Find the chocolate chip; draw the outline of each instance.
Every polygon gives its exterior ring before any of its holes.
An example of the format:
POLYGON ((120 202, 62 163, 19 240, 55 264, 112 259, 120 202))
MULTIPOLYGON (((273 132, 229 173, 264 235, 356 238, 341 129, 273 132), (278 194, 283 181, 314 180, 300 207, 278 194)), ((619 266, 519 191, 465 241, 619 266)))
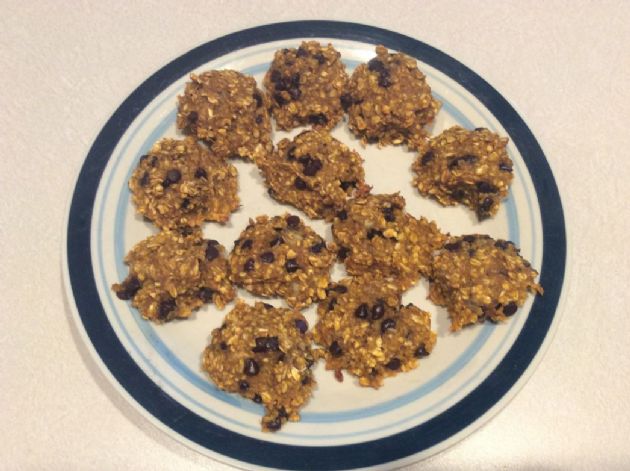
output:
POLYGON ((378 300, 376 304, 372 307, 371 314, 371 319, 373 320, 377 320, 383 317, 385 312, 385 304, 383 300, 378 300))
POLYGON ((421 161, 421 165, 425 166, 426 165, 433 160, 434 160, 435 155, 434 155, 433 151, 429 150, 422 156, 421 161))
POLYGON ((141 287, 141 283, 137 277, 133 276, 134 277, 129 278, 123 282, 121 288, 116 293, 117 297, 122 300, 128 300, 133 298, 137 292, 141 287))
POLYGON ((479 211, 482 213, 488 213, 491 208, 494 202, 494 200, 490 197, 486 197, 482 202, 479 207, 479 211))
POLYGON ((144 187, 148 184, 149 180, 149 176, 148 172, 145 171, 139 181, 140 186, 144 187))
POLYGON ((297 50, 296 55, 299 57, 307 57, 309 54, 309 52, 304 48, 300 46, 297 50))
POLYGON ((300 268, 298 264, 296 259, 287 259, 285 263, 285 268, 288 273, 293 273, 297 271, 300 268))
POLYGON ((507 250, 510 244, 510 243, 504 240, 497 240, 494 245, 498 248, 502 250, 507 250))
POLYGON ((207 173, 205 169, 199 167, 199 168, 196 169, 194 174, 195 178, 206 178, 207 180, 207 173))
POLYGON ((365 319, 368 317, 369 313, 369 306, 365 303, 361 303, 356 309, 354 313, 355 316, 360 319, 365 319))
POLYGON ((287 100, 283 97, 281 93, 275 92, 277 93, 274 93, 273 97, 276 103, 280 106, 281 106, 287 103, 287 100))
POLYGON ((271 82, 278 82, 281 78, 281 74, 279 70, 275 69, 273 70, 272 70, 270 74, 270 78, 271 82))
POLYGON ((341 221, 343 221, 347 219, 347 212, 344 208, 344 210, 339 211, 336 215, 341 221))
POLYGON ((310 252, 316 254, 320 253, 320 252, 326 248, 326 245, 324 241, 313 244, 310 248, 310 252))
POLYGON ((228 346, 226 342, 222 341, 219 346, 221 350, 225 351, 226 349, 227 351, 228 346))
POLYGON ((257 115, 255 119, 256 124, 260 124, 262 123, 264 118, 263 117, 262 115, 257 115))
POLYGON ((198 119, 198 113, 195 111, 190 111, 187 116, 186 119, 189 125, 190 124, 195 124, 198 119))
POLYGON ((261 107, 263 104, 263 99, 261 95, 257 90, 255 93, 254 91, 253 97, 256 103, 256 107, 261 107))
POLYGON ((340 102, 342 107, 344 111, 348 111, 349 107, 353 104, 353 98, 351 94, 347 93, 346 94, 342 94, 340 97, 340 102))
POLYGON ((429 353, 426 349, 424 344, 422 344, 415 350, 414 355, 417 358, 425 357, 430 354, 429 353))
POLYGON ((348 191, 348 189, 352 188, 356 188, 357 184, 357 182, 355 181, 342 181, 341 180, 340 185, 343 191, 348 191))
POLYGON ((500 163, 499 164, 499 169, 502 171, 508 172, 512 172, 513 171, 512 164, 509 162, 502 162, 500 163))
POLYGON ((340 260, 345 260, 350 253, 351 252, 349 248, 345 247, 340 247, 338 250, 337 255, 340 260))
POLYGON ((281 406, 279 409, 278 413, 278 417, 284 418, 288 418, 288 414, 284 406, 281 406))
POLYGON ((450 252, 454 252, 460 249, 461 247, 461 241, 457 241, 453 242, 444 244, 444 249, 448 250, 450 252))
POLYGON ((306 321, 298 318, 294 322, 296 327, 300 332, 302 334, 306 333, 307 329, 308 329, 308 325, 306 321))
POLYGON ((251 249, 253 245, 253 243, 252 239, 247 239, 243 241, 240 246, 241 249, 246 250, 251 249))
POLYGON ((395 319, 387 318, 382 321, 381 326, 381 333, 383 333, 387 331, 388 330, 393 329, 396 327, 396 323, 395 319))
POLYGON ((337 298, 332 298, 329 303, 327 309, 328 311, 332 311, 337 303, 337 298))
POLYGON ((259 394, 255 394, 252 399, 253 401, 254 402, 260 404, 263 402, 261 396, 259 394))
POLYGON ((462 237, 465 242, 471 243, 475 241, 476 240, 476 236, 474 235, 466 235, 462 237))
POLYGON ((263 301, 262 305, 267 309, 274 309, 274 306, 268 303, 264 303, 263 301))
POLYGON ((328 350, 333 357, 338 357, 342 355, 343 353, 342 349, 337 341, 336 340, 331 343, 328 350))
POLYGON ((145 155, 141 155, 140 159, 139 157, 139 162, 142 162, 146 160, 149 156, 148 154, 143 154, 145 155))
POLYGON ((180 208, 184 210, 188 208, 190 205, 190 199, 188 198, 184 198, 181 203, 180 206, 180 208))
POLYGON ((317 60, 320 65, 324 64, 326 61, 326 59, 322 53, 318 52, 319 53, 314 54, 314 58, 317 60))
POLYGON ((284 241, 282 237, 277 237, 273 239, 272 239, 269 244, 270 247, 274 247, 280 245, 284 243, 284 241))
POLYGON ((181 172, 177 169, 171 169, 167 171, 165 182, 168 182, 168 185, 174 184, 180 181, 181 177, 181 172))
POLYGON ((367 231, 367 236, 368 240, 372 240, 375 236, 383 237, 383 233, 381 230, 377 230, 377 229, 372 228, 367 231))
POLYGON ((294 181, 294 187, 299 190, 304 190, 308 189, 308 185, 302 178, 298 177, 296 177, 294 181))
POLYGON ((321 169, 323 165, 321 161, 315 158, 311 158, 310 156, 302 162, 302 158, 300 161, 303 165, 304 169, 303 170, 304 175, 309 176, 315 176, 321 169))
POLYGON ((485 181, 480 181, 476 183, 476 187, 479 192, 484 193, 495 193, 499 190, 496 187, 485 181))
POLYGON ((264 337, 259 337, 255 338, 255 346, 251 351, 258 353, 264 353, 272 351, 278 351, 280 350, 278 338, 277 336, 268 336, 264 337))
POLYGON ((265 263, 273 263, 273 262, 275 259, 275 257, 273 253, 271 252, 266 252, 260 255, 260 260, 265 263))
POLYGON ((383 88, 389 88, 393 83, 390 76, 389 72, 383 71, 379 76, 378 81, 378 85, 383 88))
POLYGON ((258 374, 260 370, 260 368, 258 364, 255 360, 251 358, 247 358, 245 361, 243 371, 245 375, 250 376, 254 376, 258 374))
POLYGON ((385 207, 381 209, 384 219, 388 222, 394 222, 395 220, 395 216, 394 211, 392 207, 385 207))
POLYGON ((384 66, 383 62, 376 58, 372 58, 368 63, 368 70, 378 72, 380 73, 381 71, 385 70, 385 66, 384 66))
POLYGON ((209 242, 208 243, 208 244, 205 251, 205 256, 206 260, 211 261, 218 257, 219 257, 220 253, 217 247, 213 244, 209 242))
POLYGON ((271 421, 265 423, 265 426, 267 430, 272 431, 276 431, 280 429, 282 425, 281 419, 280 418, 276 418, 271 421))
POLYGON ((294 215, 288 215, 286 219, 286 223, 288 228, 293 229, 297 229, 300 225, 301 220, 298 216, 294 215))
POLYGON ((517 310, 518 306, 515 302, 508 302, 503 308, 503 314, 507 316, 511 316, 515 314, 517 310))
POLYGON ((308 120, 310 124, 317 125, 324 125, 328 123, 328 119, 325 114, 321 113, 316 113, 318 114, 313 114, 309 115, 308 120))
POLYGON ((214 292, 213 291, 213 290, 207 287, 203 287, 199 289, 198 294, 198 298, 202 300, 203 302, 207 303, 212 301, 214 292))
POLYGON ((239 389, 242 391, 247 391, 249 388, 249 384, 247 381, 243 380, 242 379, 239 383, 239 389))
POLYGON ((158 160, 157 156, 151 156, 150 166, 152 167, 156 167, 158 160))
POLYGON ((162 320, 166 319, 169 313, 176 309, 176 302, 174 298, 170 298, 170 297, 160 302, 158 309, 158 318, 162 320))
POLYGON ((250 258, 245 262, 244 267, 244 271, 247 272, 253 271, 255 267, 255 262, 253 258, 250 258))
POLYGON ((392 358, 385 366, 387 369, 395 371, 400 369, 401 365, 401 361, 397 358, 392 358))

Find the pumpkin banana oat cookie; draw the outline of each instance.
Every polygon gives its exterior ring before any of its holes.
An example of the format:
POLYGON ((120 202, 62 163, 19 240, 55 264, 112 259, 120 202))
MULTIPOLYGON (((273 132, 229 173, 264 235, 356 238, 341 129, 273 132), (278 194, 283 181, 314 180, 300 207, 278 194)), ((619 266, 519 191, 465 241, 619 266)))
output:
POLYGON ((215 158, 191 137, 184 140, 163 139, 154 144, 149 154, 142 156, 129 182, 132 198, 138 212, 161 228, 173 228, 187 226, 198 226, 205 221, 215 221, 223 223, 229 219, 231 213, 239 207, 237 170, 234 166, 222 160, 215 158))
POLYGON ((348 198, 355 194, 357 188, 365 187, 361 156, 325 131, 308 130, 298 134, 293 141, 285 138, 278 143, 276 151, 259 158, 256 162, 265 178, 271 196, 278 201, 290 204, 303 211, 311 218, 322 218, 331 221, 339 210, 343 208, 348 198))
POLYGON ((523 305, 529 293, 543 294, 543 288, 534 281, 538 273, 531 267, 530 263, 522 258, 513 243, 503 240, 495 240, 488 236, 475 234, 449 238, 442 248, 433 255, 433 273, 430 283, 429 299, 438 305, 447 307, 451 320, 451 331, 457 331, 466 325, 484 321, 488 319, 494 322, 503 321, 515 314, 518 308, 523 305))
POLYGON ((508 140, 484 128, 478 128, 471 132, 458 126, 453 126, 420 146, 420 153, 412 167, 415 174, 414 184, 422 195, 433 197, 443 205, 463 204, 475 211, 480 221, 496 214, 501 201, 506 197, 513 178, 512 169, 512 162, 507 153, 506 148, 508 140))
POLYGON ((428 277, 430 273, 431 253, 442 245, 445 237, 434 223, 423 218, 417 219, 404 211, 405 201, 400 194, 359 196, 349 201, 345 209, 337 213, 332 226, 332 233, 339 248, 338 256, 345 264, 347 272, 352 275, 377 272, 385 276, 392 276, 398 278, 401 288, 406 290, 418 281, 420 275, 428 277))
POLYGON ((427 84, 425 76, 418 68, 416 60, 402 53, 389 53, 384 46, 376 46, 376 56, 366 64, 359 65, 352 74, 347 94, 342 97, 342 104, 348 113, 350 130, 365 142, 377 142, 381 145, 406 144, 410 148, 417 148, 425 139, 427 134, 423 127, 433 121, 441 105, 431 94, 431 87, 427 84))
POLYGON ((129 274, 123 282, 111 286, 121 300, 131 300, 134 306, 144 318, 160 324, 177 318, 187 318, 196 309, 207 303, 212 302, 221 309, 234 298, 234 291, 228 279, 228 266, 223 247, 213 240, 203 240, 200 229, 183 228, 179 230, 165 230, 142 241, 134 246, 124 259, 129 268, 129 274))
POLYGON ((279 308, 257 301, 253 307, 239 300, 234 309, 228 313, 222 326, 212 332, 211 342, 203 354, 203 368, 220 389, 240 395, 264 406, 265 414, 261 422, 264 431, 278 431, 286 421, 299 421, 299 409, 310 399, 315 382, 310 369, 314 362, 311 350, 311 334, 307 332, 308 324, 300 312, 279 308))
POLYGON ((294 308, 302 308, 325 297, 325 289, 328 285, 330 277, 330 269, 334 261, 334 254, 326 245, 325 241, 310 228, 304 224, 298 216, 285 214, 284 216, 260 216, 250 223, 240 235, 234 246, 229 258, 231 281, 254 294, 267 297, 279 296, 285 299, 288 305, 294 308))
POLYGON ((268 98, 258 89, 254 78, 232 70, 212 70, 199 75, 191 74, 191 81, 186 84, 184 94, 178 97, 179 104, 177 118, 177 127, 185 133, 204 141, 217 156, 224 158, 238 157, 252 160, 256 154, 272 151, 270 116, 268 112, 269 104, 268 98))
POLYGON ((417 359, 426 356, 431 352, 436 341, 436 334, 431 331, 431 321, 429 313, 423 311, 412 305, 401 306, 401 291, 395 278, 385 278, 369 274, 361 277, 346 278, 337 283, 332 283, 328 290, 328 297, 318 305, 318 321, 313 330, 314 341, 324 348, 315 351, 316 356, 325 358, 326 369, 338 371, 344 369, 358 377, 360 386, 380 387, 386 377, 395 375, 401 371, 409 371, 417 366, 417 359))
POLYGON ((340 59, 340 53, 335 50, 332 45, 323 46, 315 41, 302 42, 299 48, 283 49, 276 52, 272 63, 264 79, 264 86, 271 98, 273 115, 279 128, 285 130, 309 124, 319 129, 331 129, 344 117, 340 99, 347 85, 348 79, 344 64, 340 59))

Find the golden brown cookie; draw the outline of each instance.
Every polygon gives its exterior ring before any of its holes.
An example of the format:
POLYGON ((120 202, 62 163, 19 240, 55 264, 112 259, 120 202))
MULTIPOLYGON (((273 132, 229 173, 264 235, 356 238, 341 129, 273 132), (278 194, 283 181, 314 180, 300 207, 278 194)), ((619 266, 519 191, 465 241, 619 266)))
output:
POLYGON ((401 292, 396 279, 370 275, 359 277, 347 278, 331 285, 327 291, 329 296, 318 305, 318 321, 313 330, 314 341, 324 348, 316 351, 316 355, 325 358, 327 370, 345 370, 358 377, 360 386, 380 387, 386 377, 414 369, 417 365, 417 359, 426 356, 431 352, 436 341, 436 334, 432 332, 430 314, 412 305, 401 306, 401 292))
POLYGON ((442 245, 444 237, 435 224, 422 217, 418 220, 404 211, 405 199, 398 194, 360 196, 349 201, 345 209, 336 214, 332 227, 332 233, 339 248, 338 255, 345 265, 348 273, 354 275, 377 272, 384 276, 398 278, 401 288, 407 289, 417 282, 420 276, 430 276, 431 252, 442 245))
POLYGON ((278 431, 287 420, 296 421, 300 420, 299 411, 310 398, 315 382, 310 369, 314 361, 311 350, 311 334, 307 332, 308 324, 300 312, 279 308, 257 301, 253 307, 239 300, 234 309, 228 313, 222 326, 212 332, 211 343, 203 353, 203 367, 213 381, 220 389, 240 395, 264 406, 265 414, 261 422, 264 431, 278 431))
POLYGON ((177 127, 185 133, 196 137, 206 143, 216 156, 227 158, 239 157, 251 160, 258 154, 272 151, 270 116, 268 112, 269 104, 267 97, 258 89, 254 78, 232 70, 211 70, 198 75, 190 74, 191 81, 186 84, 184 94, 178 97, 177 127))
POLYGON ((365 142, 377 142, 381 145, 404 144, 411 148, 417 148, 425 139, 427 134, 423 127, 433 121, 441 105, 431 94, 431 90, 424 75, 418 68, 416 60, 402 53, 389 53, 384 46, 376 46, 377 55, 366 64, 359 65, 352 74, 347 94, 342 97, 342 104, 348 113, 350 130, 365 142))
POLYGON ((227 222, 231 213, 239 207, 237 169, 226 161, 212 157, 208 151, 197 143, 192 137, 184 140, 162 139, 156 143, 148 154, 142 156, 129 181, 132 198, 138 212, 161 228, 192 227, 199 226, 205 221, 227 222))
POLYGON ((496 214, 501 201, 506 197, 513 178, 512 169, 512 162, 506 151, 508 140, 484 128, 478 128, 471 132, 458 126, 453 126, 420 146, 420 153, 412 166, 415 173, 414 184, 422 195, 432 197, 443 205, 463 204, 475 211, 480 221, 496 214))
POLYGON ((267 297, 278 296, 284 298, 289 306, 296 308, 302 308, 325 297, 325 289, 328 285, 331 267, 334 261, 334 254, 327 246, 324 240, 309 227, 304 224, 298 216, 285 214, 284 216, 260 216, 250 223, 237 240, 229 258, 231 279, 234 283, 254 294, 267 297))
POLYGON ((264 177, 271 196, 278 201, 289 204, 303 211, 310 217, 316 219, 321 218, 331 221, 339 210, 343 208, 348 198, 355 194, 356 190, 365 186, 362 160, 358 153, 352 150, 325 131, 308 130, 301 133, 292 140, 284 139, 278 143, 276 151, 260 158, 256 162, 264 177))
POLYGON ((543 294, 543 288, 534 281, 538 274, 529 263, 520 256, 519 251, 512 243, 504 240, 495 240, 486 235, 473 234, 459 237, 451 237, 433 257, 433 272, 431 280, 429 298, 438 305, 447 307, 451 320, 451 330, 456 331, 469 324, 473 324, 488 319, 494 322, 503 321, 515 314, 519 306, 523 305, 529 293, 543 294))
POLYGON ((207 303, 212 302, 221 309, 234 298, 234 291, 228 279, 228 267, 224 248, 214 240, 204 240, 199 229, 184 228, 179 230, 163 231, 146 239, 135 245, 125 258, 125 262, 129 267, 129 274, 123 282, 111 286, 121 300, 131 300, 133 305, 145 319, 158 323, 162 323, 178 318, 187 318, 196 309, 207 303))
POLYGON ((338 52, 330 44, 323 46, 315 41, 302 42, 299 48, 284 49, 276 51, 272 64, 264 79, 264 86, 271 99, 273 116, 279 129, 287 130, 304 125, 311 125, 316 128, 331 129, 343 118, 343 110, 339 99, 346 88, 348 77, 338 52))

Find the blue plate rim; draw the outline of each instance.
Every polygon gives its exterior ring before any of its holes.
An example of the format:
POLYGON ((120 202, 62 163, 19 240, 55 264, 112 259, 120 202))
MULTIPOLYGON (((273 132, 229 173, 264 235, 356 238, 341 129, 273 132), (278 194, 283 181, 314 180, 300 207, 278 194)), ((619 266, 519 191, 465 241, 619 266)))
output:
POLYGON ((200 447, 231 459, 256 466, 289 469, 345 469, 366 467, 397 461, 430 449, 462 432, 492 409, 516 384, 531 364, 545 341, 555 316, 564 282, 567 250, 564 214, 558 189, 544 153, 526 124, 505 98, 474 72, 450 56, 416 39, 384 29, 356 23, 314 20, 268 24, 230 34, 204 44, 175 59, 148 78, 121 104, 99 133, 87 155, 76 182, 68 213, 65 270, 80 321, 97 355, 126 393, 157 420, 181 436, 200 447), (101 305, 93 275, 90 238, 93 207, 101 175, 117 143, 133 120, 160 92, 182 76, 209 61, 239 49, 267 42, 306 37, 323 37, 384 45, 411 55, 441 71, 464 87, 485 105, 507 131, 524 159, 538 197, 543 234, 543 255, 539 282, 545 287, 545 296, 535 298, 528 319, 512 347, 492 373, 474 390, 459 402, 431 420, 402 432, 373 441, 337 446, 295 446, 268 442, 241 435, 208 422, 180 404, 162 391, 131 358, 112 329, 101 305))

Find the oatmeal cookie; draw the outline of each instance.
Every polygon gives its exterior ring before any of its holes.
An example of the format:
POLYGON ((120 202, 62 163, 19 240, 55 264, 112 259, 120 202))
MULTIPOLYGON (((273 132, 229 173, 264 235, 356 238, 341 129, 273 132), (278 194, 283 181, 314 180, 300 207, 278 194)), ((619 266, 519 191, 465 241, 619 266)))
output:
POLYGON ((278 431, 287 420, 296 421, 300 420, 299 411, 311 397, 315 382, 310 369, 314 361, 311 350, 311 337, 306 319, 298 312, 257 302, 253 307, 239 300, 234 309, 228 313, 222 326, 213 331, 210 344, 203 353, 203 367, 213 381, 220 389, 240 395, 264 406, 265 414, 261 422, 263 431, 278 431))
POLYGON ((158 323, 162 323, 178 318, 187 318, 196 309, 207 303, 212 302, 221 309, 234 298, 234 291, 228 279, 228 265, 223 247, 214 240, 203 240, 200 229, 183 228, 179 230, 165 230, 138 243, 125 257, 125 262, 129 267, 129 275, 122 283, 113 285, 112 289, 121 300, 129 300, 145 319, 158 323))
POLYGON ((422 145, 418 156, 412 167, 415 173, 414 184, 422 195, 432 197, 443 205, 454 205, 460 203, 475 211, 479 221, 495 215, 502 200, 507 197, 508 191, 513 178, 512 169, 512 162, 506 151, 508 140, 484 128, 478 128, 471 132, 455 125, 422 145))
POLYGON ((231 277, 233 282, 254 294, 267 297, 280 296, 293 308, 302 308, 325 297, 325 289, 328 285, 331 267, 334 261, 334 253, 327 247, 326 242, 309 227, 304 224, 298 216, 288 215, 271 217, 260 216, 250 223, 240 235, 234 246, 229 258, 231 277))
POLYGON ((340 99, 347 85, 348 79, 344 64, 340 59, 340 53, 335 50, 332 45, 323 46, 314 40, 301 43, 299 48, 283 49, 276 52, 272 64, 264 79, 264 86, 271 98, 272 106, 272 114, 279 129, 287 130, 304 125, 311 125, 316 128, 331 129, 343 118, 343 111, 340 99))
POLYGON ((272 151, 270 116, 268 110, 270 104, 267 97, 258 89, 254 78, 232 70, 212 70, 199 75, 191 74, 191 81, 186 84, 184 94, 178 97, 177 127, 185 133, 204 141, 217 156, 224 158, 240 157, 246 159, 253 159, 255 155, 272 151))
POLYGON ((400 306, 401 292, 396 279, 370 275, 359 277, 347 278, 331 285, 327 291, 329 296, 318 305, 318 321, 313 330, 314 340, 324 348, 316 351, 316 355, 325 359, 326 369, 338 371, 344 369, 358 378, 360 386, 380 387, 386 377, 414 369, 417 365, 417 359, 426 356, 431 352, 436 341, 436 334, 432 332, 430 314, 412 305, 400 306))
POLYGON ((129 181, 133 201, 139 213, 161 228, 169 229, 186 226, 195 227, 206 221, 227 222, 231 213, 239 207, 237 169, 232 165, 222 160, 214 158, 191 137, 184 140, 162 139, 156 143, 148 154, 142 156, 129 181))
POLYGON ((438 305, 447 307, 451 321, 451 330, 456 331, 466 325, 484 321, 488 319, 494 322, 503 321, 515 314, 518 308, 523 305, 529 293, 543 294, 543 288, 534 281, 539 273, 531 267, 530 263, 522 258, 513 243, 503 240, 495 240, 486 235, 473 234, 459 237, 451 237, 433 257, 433 273, 430 282, 429 299, 438 305))
POLYGON ((392 276, 398 278, 401 288, 406 289, 410 287, 422 276, 430 276, 431 252, 442 245, 444 237, 435 224, 422 217, 418 220, 404 211, 405 199, 398 194, 360 196, 349 201, 346 208, 337 213, 332 226, 332 232, 335 240, 339 247, 338 256, 344 263, 349 274, 355 275, 377 272, 385 276, 392 276))
POLYGON ((376 46, 377 55, 366 64, 359 65, 352 74, 347 93, 342 96, 342 104, 348 113, 350 130, 365 142, 377 142, 381 145, 405 144, 410 148, 417 148, 425 139, 427 134, 423 127, 433 121, 441 105, 431 94, 431 90, 424 75, 418 68, 416 60, 402 53, 389 53, 384 46, 376 46))
POLYGON ((356 190, 365 186, 362 160, 358 153, 352 150, 325 131, 308 130, 298 135, 292 140, 284 139, 278 143, 276 151, 261 158, 256 161, 268 185, 270 195, 278 201, 289 204, 303 211, 311 218, 321 218, 331 221, 336 213, 344 207, 347 199, 355 194, 356 190))

